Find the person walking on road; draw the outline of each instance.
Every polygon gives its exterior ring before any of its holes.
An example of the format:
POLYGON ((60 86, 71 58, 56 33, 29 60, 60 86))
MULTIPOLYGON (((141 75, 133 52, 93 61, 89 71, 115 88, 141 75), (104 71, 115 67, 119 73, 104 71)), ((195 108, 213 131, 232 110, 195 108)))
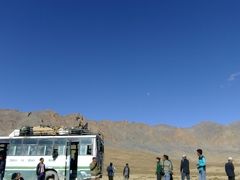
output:
POLYGON ((233 161, 231 156, 230 158, 229 156, 228 161, 225 165, 225 170, 227 177, 228 175, 228 180, 235 180, 235 175, 233 161))
POLYGON ((189 165, 189 161, 186 156, 187 155, 183 155, 182 158, 180 166, 181 180, 185 180, 185 176, 187 180, 190 180, 190 174, 189 165))

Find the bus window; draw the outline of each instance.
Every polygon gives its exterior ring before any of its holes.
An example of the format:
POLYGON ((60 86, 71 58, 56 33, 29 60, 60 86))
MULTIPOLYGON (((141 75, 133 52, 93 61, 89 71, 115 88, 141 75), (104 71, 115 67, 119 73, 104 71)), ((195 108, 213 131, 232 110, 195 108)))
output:
POLYGON ((45 149, 45 145, 40 145, 39 143, 37 150, 37 156, 43 156, 44 154, 45 149))
POLYGON ((22 153, 22 140, 20 139, 12 139, 14 140, 10 140, 10 144, 8 152, 8 155, 12 156, 17 155, 21 155, 22 153))
POLYGON ((40 139, 38 144, 37 155, 39 156, 48 155, 48 156, 52 155, 53 143, 53 141, 46 139, 40 139))
POLYGON ((79 155, 92 155, 93 140, 92 138, 83 138, 82 140, 81 138, 80 146, 79 155))
POLYGON ((42 143, 46 144, 45 145, 45 150, 44 155, 46 155, 50 156, 52 154, 53 146, 53 141, 49 140, 46 139, 44 142, 42 140, 42 143))
POLYGON ((29 145, 29 149, 30 147, 29 151, 29 155, 34 156, 36 156, 37 152, 37 145, 36 144, 34 145, 29 145))
POLYGON ((45 155, 48 156, 52 155, 53 147, 52 145, 48 146, 50 145, 47 145, 45 151, 45 155))
POLYGON ((10 144, 8 151, 7 151, 9 156, 11 156, 15 154, 15 146, 11 145, 10 144))
POLYGON ((22 155, 22 145, 18 145, 20 146, 16 146, 15 156, 16 155, 17 156, 22 155))
POLYGON ((23 154, 21 155, 27 155, 36 156, 37 154, 37 139, 23 139, 23 154))
POLYGON ((55 139, 54 146, 54 148, 53 148, 56 154, 56 151, 58 155, 65 155, 65 152, 66 140, 62 139, 55 139))

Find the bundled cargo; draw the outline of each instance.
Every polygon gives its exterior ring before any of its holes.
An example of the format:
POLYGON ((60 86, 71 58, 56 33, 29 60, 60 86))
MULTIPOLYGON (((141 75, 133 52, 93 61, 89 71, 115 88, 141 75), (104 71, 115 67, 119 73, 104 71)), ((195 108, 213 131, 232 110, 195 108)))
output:
POLYGON ((53 127, 41 126, 35 126, 37 127, 33 127, 33 135, 56 135, 57 133, 56 129, 52 128, 53 127))
POLYGON ((33 135, 33 128, 28 126, 25 126, 20 129, 20 134, 19 132, 20 136, 28 136, 33 135))

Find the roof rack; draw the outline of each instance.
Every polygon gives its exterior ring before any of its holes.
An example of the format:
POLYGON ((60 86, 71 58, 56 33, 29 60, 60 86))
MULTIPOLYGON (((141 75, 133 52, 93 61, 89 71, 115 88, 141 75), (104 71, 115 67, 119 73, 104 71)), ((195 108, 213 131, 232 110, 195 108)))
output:
POLYGON ((95 133, 90 132, 88 128, 88 124, 87 123, 83 126, 79 127, 66 127, 48 126, 43 126, 43 125, 31 127, 29 126, 24 126, 18 130, 18 129, 13 131, 9 136, 50 136, 48 135, 52 136, 71 135, 90 135, 95 133))

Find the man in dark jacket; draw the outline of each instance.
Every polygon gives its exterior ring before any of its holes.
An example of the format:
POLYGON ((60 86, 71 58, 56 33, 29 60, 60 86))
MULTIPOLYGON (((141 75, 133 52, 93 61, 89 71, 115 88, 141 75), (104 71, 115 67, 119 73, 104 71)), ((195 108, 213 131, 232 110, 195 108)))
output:
POLYGON ((107 167, 108 178, 109 180, 113 180, 114 175, 115 171, 115 166, 114 168, 113 163, 109 163, 111 164, 107 167))
POLYGON ((130 175, 130 169, 128 163, 126 163, 126 165, 123 170, 123 174, 124 180, 128 180, 130 175))
POLYGON ((162 163, 161 165, 161 158, 160 157, 156 157, 156 163, 157 161, 156 166, 156 170, 155 174, 157 175, 157 180, 161 180, 163 175, 164 175, 162 163))
POLYGON ((1 153, 0 156, 0 180, 3 180, 5 168, 5 162, 4 157, 1 153))
POLYGON ((184 180, 186 176, 187 180, 190 180, 190 174, 189 165, 189 161, 186 156, 187 155, 183 155, 180 166, 181 179, 184 180))
POLYGON ((44 180, 45 178, 45 169, 44 158, 40 158, 40 162, 38 164, 36 169, 36 173, 38 178, 38 180, 44 180))
POLYGON ((234 166, 232 161, 232 157, 230 157, 229 156, 228 161, 225 165, 225 171, 228 177, 228 180, 235 180, 234 166))

